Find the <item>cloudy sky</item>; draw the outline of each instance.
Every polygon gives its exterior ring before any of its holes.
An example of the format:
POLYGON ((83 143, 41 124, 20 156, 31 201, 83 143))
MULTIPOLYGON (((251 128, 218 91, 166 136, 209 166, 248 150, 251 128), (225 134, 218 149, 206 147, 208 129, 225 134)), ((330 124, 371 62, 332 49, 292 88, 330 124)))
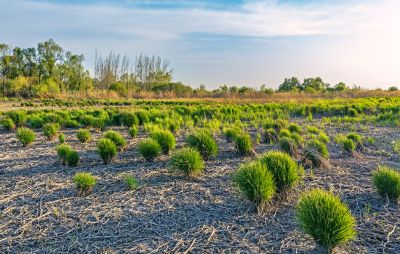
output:
POLYGON ((245 85, 258 87, 262 84, 275 88, 287 77, 296 76, 300 78, 321 76, 325 81, 334 84, 342 80, 350 85, 355 84, 370 88, 400 85, 400 1, 396 0, 259 0, 216 0, 212 1, 200 0, 105 0, 101 1, 65 0, 0 0, 0 41, 14 46, 27 47, 52 38, 66 50, 84 54, 86 67, 92 70, 95 48, 103 55, 107 54, 110 50, 133 57, 140 53, 155 54, 169 59, 174 68, 175 79, 196 87, 201 83, 210 88, 215 88, 223 84, 234 85, 245 85))

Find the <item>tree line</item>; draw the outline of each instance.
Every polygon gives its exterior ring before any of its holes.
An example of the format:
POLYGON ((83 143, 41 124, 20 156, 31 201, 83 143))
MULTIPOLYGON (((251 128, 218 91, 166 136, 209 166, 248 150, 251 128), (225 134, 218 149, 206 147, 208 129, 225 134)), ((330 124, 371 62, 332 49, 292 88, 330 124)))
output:
MULTIPOLYGON (((202 97, 210 96, 217 97, 251 94, 271 94, 275 92, 304 92, 308 93, 321 92, 341 92, 349 90, 361 90, 356 85, 351 88, 342 82, 333 86, 323 81, 320 77, 314 78, 307 78, 302 82, 296 77, 286 78, 276 91, 263 85, 258 89, 245 86, 240 87, 223 85, 214 90, 207 90, 204 85, 194 89, 179 82, 173 82, 173 71, 169 61, 158 56, 149 56, 141 53, 133 59, 126 56, 111 52, 104 57, 95 52, 94 75, 90 75, 89 71, 83 67, 84 55, 76 54, 65 50, 53 40, 49 39, 48 41, 42 42, 35 47, 26 48, 12 47, 6 44, 0 43, 0 78, 1 86, 0 90, 3 97, 37 97, 56 96, 60 94, 78 91, 85 92, 96 90, 112 90, 120 96, 126 97, 130 94, 142 92, 165 93, 171 93, 179 97, 197 96, 202 97)), ((389 91, 396 91, 398 87, 390 87, 389 91)))

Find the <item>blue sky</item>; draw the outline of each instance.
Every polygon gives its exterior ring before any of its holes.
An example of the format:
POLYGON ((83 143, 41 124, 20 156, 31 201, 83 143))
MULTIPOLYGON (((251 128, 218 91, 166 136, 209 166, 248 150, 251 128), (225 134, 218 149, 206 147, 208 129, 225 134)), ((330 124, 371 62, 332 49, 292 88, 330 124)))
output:
POLYGON ((133 57, 139 53, 156 54, 169 59, 175 70, 175 79, 196 87, 201 83, 210 88, 215 88, 223 84, 234 85, 246 85, 256 87, 265 84, 270 87, 277 87, 285 77, 296 76, 300 78, 320 76, 326 81, 333 84, 343 81, 350 85, 355 84, 365 87, 386 87, 400 84, 400 3, 395 0, 349 0, 345 1, 313 0, 216 0, 212 1, 200 0, 116 0, 90 1, 76 0, 0 0, 0 41, 15 46, 28 47, 53 37, 64 49, 86 55, 85 66, 92 69, 95 49, 105 56, 110 50, 133 57))

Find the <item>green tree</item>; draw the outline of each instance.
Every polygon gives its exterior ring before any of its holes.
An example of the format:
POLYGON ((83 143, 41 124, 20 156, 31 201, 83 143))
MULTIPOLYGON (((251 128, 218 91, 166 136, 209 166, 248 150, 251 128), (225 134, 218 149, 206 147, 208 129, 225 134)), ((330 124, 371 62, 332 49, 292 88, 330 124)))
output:
POLYGON ((293 77, 291 78, 285 78, 284 82, 279 86, 278 91, 281 92, 285 92, 296 91, 300 90, 300 83, 297 77, 293 77))

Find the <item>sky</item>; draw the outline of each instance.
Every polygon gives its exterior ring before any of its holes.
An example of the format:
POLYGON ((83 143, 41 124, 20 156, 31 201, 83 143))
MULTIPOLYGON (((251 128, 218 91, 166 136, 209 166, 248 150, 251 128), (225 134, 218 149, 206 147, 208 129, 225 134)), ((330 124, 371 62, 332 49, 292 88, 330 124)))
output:
POLYGON ((245 0, 186 0, 105 0, 101 1, 87 0, 0 0, 0 42, 6 43, 12 46, 31 47, 42 41, 52 38, 66 50, 85 55, 85 65, 89 70, 93 69, 95 49, 102 55, 106 55, 111 51, 127 55, 132 58, 141 53, 158 55, 169 60, 174 70, 174 80, 196 87, 203 83, 209 89, 217 88, 224 84, 230 85, 260 87, 263 83, 268 87, 277 88, 285 78, 295 76, 301 79, 320 76, 324 81, 333 85, 339 82, 344 82, 350 86, 354 84, 367 88, 387 87, 400 84, 400 1, 396 0, 245 0))

